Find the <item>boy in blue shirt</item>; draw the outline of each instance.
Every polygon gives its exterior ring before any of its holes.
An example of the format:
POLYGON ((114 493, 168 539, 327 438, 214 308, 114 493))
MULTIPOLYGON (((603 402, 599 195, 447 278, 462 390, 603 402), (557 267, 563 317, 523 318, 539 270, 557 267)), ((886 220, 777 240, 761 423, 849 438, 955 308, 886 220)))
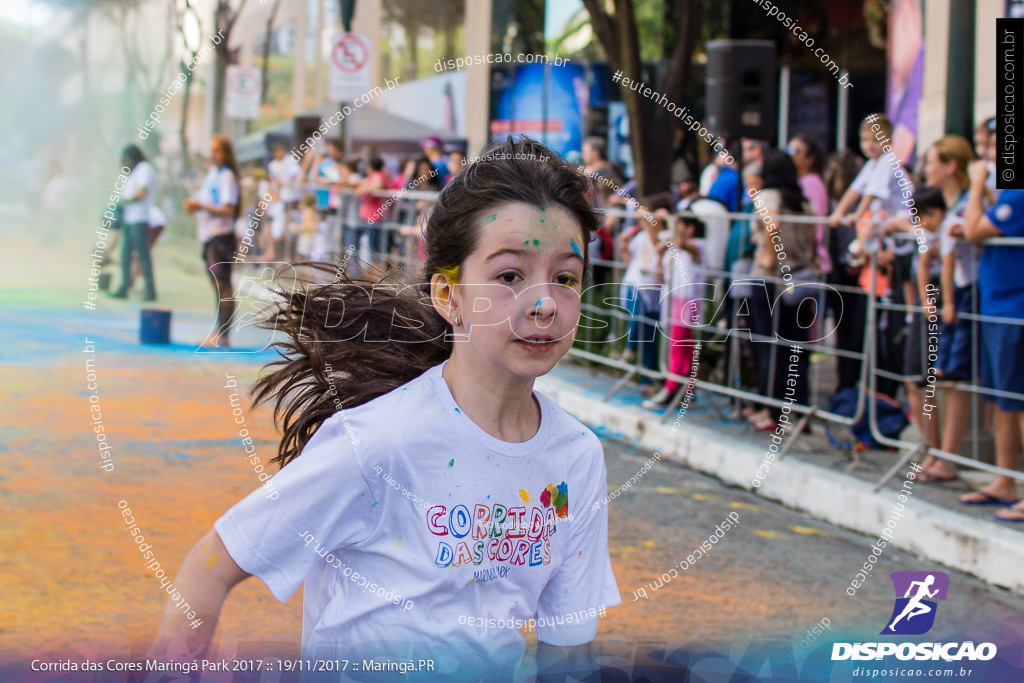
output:
MULTIPOLYGON (((980 315, 1014 319, 1007 322, 980 322, 981 378, 983 388, 1000 391, 1000 395, 985 395, 986 400, 997 404, 994 419, 997 466, 1014 471, 1020 454, 1024 424, 1024 335, 1024 247, 986 244, 978 268, 980 315)), ((1024 237, 1024 190, 1004 190, 993 207, 985 214, 982 203, 985 185, 989 172, 986 160, 972 162, 968 170, 971 182, 963 230, 965 238, 975 243, 996 237, 1024 237)), ((978 505, 1014 505, 994 517, 1002 521, 1024 523, 1024 503, 1019 503, 1016 481, 1012 478, 998 474, 991 484, 960 498, 960 503, 978 505)))

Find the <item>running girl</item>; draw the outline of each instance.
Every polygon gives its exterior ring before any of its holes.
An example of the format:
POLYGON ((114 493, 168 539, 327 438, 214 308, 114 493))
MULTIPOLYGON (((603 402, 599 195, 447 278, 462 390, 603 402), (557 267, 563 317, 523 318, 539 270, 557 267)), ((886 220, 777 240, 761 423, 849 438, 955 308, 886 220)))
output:
MULTIPOLYGON (((194 631, 172 601, 167 605, 153 656, 173 657, 183 651, 179 634, 194 634, 193 651, 206 647, 229 589, 252 574, 258 576, 282 603, 304 582, 303 658, 448 661, 451 675, 466 679, 515 677, 526 645, 517 628, 480 629, 469 616, 511 622, 547 618, 538 631, 538 666, 562 657, 585 658, 597 630, 598 610, 621 603, 607 550, 607 510, 588 511, 607 491, 602 444, 591 431, 532 388, 536 378, 549 372, 570 348, 580 316, 580 293, 587 267, 587 245, 599 219, 587 196, 587 179, 536 142, 509 138, 449 182, 427 215, 425 281, 415 286, 387 273, 377 281, 348 279, 295 293, 272 322, 289 338, 279 346, 283 356, 255 385, 256 401, 273 400, 284 433, 276 460, 284 467, 273 482, 281 496, 272 501, 258 490, 230 509, 190 551, 174 583, 204 623, 194 631), (426 513, 407 493, 431 503, 426 513), (585 610, 588 620, 566 618, 585 610)), ((334 265, 322 264, 323 275, 334 274, 334 265)))

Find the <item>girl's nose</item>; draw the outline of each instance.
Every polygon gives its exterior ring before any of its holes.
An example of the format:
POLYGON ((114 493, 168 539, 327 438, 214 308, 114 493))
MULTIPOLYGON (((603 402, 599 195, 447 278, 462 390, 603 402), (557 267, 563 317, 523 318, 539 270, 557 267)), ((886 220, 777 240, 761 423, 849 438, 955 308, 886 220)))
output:
POLYGON ((552 319, 557 309, 555 300, 545 288, 537 288, 539 291, 532 292, 534 300, 531 305, 529 315, 538 320, 552 319))

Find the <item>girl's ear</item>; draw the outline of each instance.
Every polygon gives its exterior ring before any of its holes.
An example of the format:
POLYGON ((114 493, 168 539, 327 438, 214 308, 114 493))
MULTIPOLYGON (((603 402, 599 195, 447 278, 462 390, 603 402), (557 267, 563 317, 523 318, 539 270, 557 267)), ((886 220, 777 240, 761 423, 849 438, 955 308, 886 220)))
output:
POLYGON ((455 291, 455 284, 451 282, 444 274, 436 273, 432 275, 430 284, 431 302, 435 310, 446 320, 450 323, 454 320, 455 312, 454 308, 456 308, 454 299, 455 291))

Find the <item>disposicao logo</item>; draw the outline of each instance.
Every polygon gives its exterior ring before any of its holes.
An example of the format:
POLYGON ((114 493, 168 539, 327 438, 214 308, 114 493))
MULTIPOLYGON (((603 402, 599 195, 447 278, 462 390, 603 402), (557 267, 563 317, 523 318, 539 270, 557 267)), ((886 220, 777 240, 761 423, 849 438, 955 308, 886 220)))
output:
MULTIPOLYGON (((944 572, 895 572, 889 575, 893 582, 896 597, 893 612, 880 635, 918 635, 926 633, 934 625, 938 604, 935 600, 945 600, 949 585, 949 577, 944 572)), ((877 660, 893 654, 900 660, 942 660, 947 661, 970 660, 989 660, 995 657, 998 648, 992 643, 982 643, 976 646, 970 640, 961 644, 956 642, 940 643, 834 643, 831 660, 877 660)))
POLYGON ((938 605, 935 599, 945 601, 949 585, 948 575, 942 572, 914 572, 906 571, 889 574, 894 586, 896 598, 893 612, 887 625, 879 635, 923 635, 933 627, 938 605))

